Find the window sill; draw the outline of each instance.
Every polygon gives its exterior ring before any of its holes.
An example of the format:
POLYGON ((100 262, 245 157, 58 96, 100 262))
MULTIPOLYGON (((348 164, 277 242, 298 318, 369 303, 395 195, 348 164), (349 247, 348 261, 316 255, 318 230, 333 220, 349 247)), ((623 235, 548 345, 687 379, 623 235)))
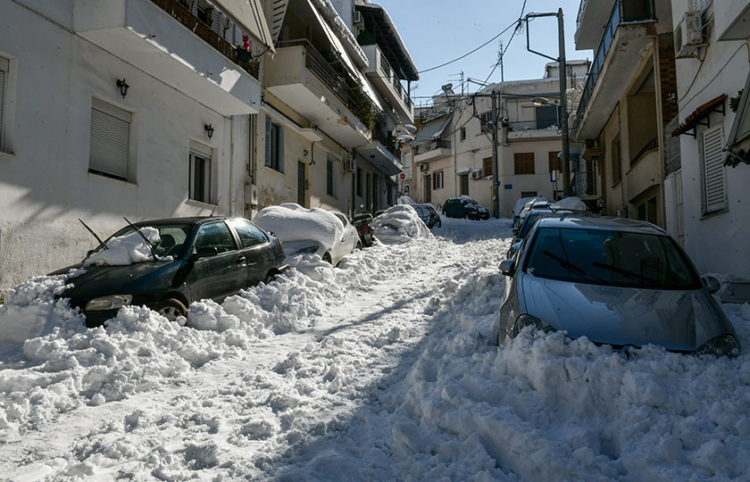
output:
POLYGON ((184 202, 188 205, 190 205, 196 207, 208 209, 212 209, 217 208, 218 204, 190 199, 188 199, 184 202))
POLYGON ((724 208, 707 213, 703 213, 699 219, 701 221, 716 217, 724 214, 728 212, 729 212, 728 206, 724 208))
POLYGON ((8 152, 0 151, 0 160, 4 160, 5 159, 10 160, 15 159, 15 154, 11 152, 8 152))
POLYGON ((283 175, 284 173, 284 171, 283 171, 267 165, 264 165, 264 169, 265 167, 266 169, 283 175))
POLYGON ((116 182, 132 186, 137 186, 137 183, 132 181, 115 176, 106 174, 107 173, 102 173, 97 171, 89 170, 88 174, 92 176, 96 176, 98 178, 116 182))

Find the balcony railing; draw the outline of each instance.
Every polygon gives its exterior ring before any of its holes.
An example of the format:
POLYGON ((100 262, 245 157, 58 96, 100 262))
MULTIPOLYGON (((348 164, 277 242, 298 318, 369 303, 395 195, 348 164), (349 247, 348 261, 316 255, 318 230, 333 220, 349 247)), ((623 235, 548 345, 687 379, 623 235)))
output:
POLYGON ((536 130, 548 130, 554 132, 560 129, 557 121, 551 120, 541 119, 537 120, 508 122, 509 131, 514 132, 520 132, 536 130))
POLYGON ((306 50, 306 66, 338 99, 342 101, 353 114, 370 130, 374 127, 376 108, 367 98, 361 87, 353 85, 352 81, 348 80, 346 74, 339 72, 307 39, 293 39, 277 42, 277 47, 303 46, 306 50))
POLYGON ((428 152, 439 149, 451 149, 451 142, 448 140, 443 140, 441 139, 418 145, 416 148, 416 154, 420 154, 428 152))
POLYGON ((587 80, 583 90, 576 117, 578 124, 582 120, 607 55, 619 26, 625 24, 643 23, 656 21, 653 0, 616 0, 595 55, 590 67, 587 80))
POLYGON ((223 38, 217 33, 211 29, 211 27, 198 17, 192 14, 185 4, 179 0, 150 0, 190 30, 200 38, 213 47, 227 58, 241 67, 259 81, 259 62, 251 57, 247 51, 244 51, 234 46, 223 38))
POLYGON ((379 47, 376 47, 376 51, 378 56, 380 69, 383 78, 390 81, 394 90, 398 96, 404 103, 409 110, 412 106, 412 102, 409 96, 403 87, 400 80, 382 52, 379 47))

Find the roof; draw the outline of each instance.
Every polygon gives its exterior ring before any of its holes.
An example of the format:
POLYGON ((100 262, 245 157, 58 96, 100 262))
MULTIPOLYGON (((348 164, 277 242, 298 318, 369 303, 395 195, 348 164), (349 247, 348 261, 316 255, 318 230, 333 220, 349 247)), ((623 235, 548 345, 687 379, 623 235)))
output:
POLYGON ((429 141, 441 137, 452 116, 450 115, 445 115, 431 120, 420 125, 414 140, 411 142, 416 143, 429 141))
POLYGON ((647 222, 633 219, 605 216, 591 216, 567 215, 561 216, 542 217, 537 223, 537 227, 552 227, 565 228, 588 229, 597 229, 618 231, 637 232, 644 234, 662 235, 666 235, 666 232, 657 226, 647 222))
POLYGON ((370 30, 375 30, 382 35, 376 38, 376 42, 385 55, 389 63, 395 70, 399 78, 411 81, 419 80, 418 71, 396 28, 387 12, 382 6, 371 3, 354 6, 356 10, 362 13, 365 18, 365 25, 370 30))
POLYGON ((211 220, 222 220, 227 218, 224 216, 195 216, 191 217, 180 217, 157 219, 141 221, 133 223, 134 225, 144 227, 142 226, 157 225, 167 225, 190 224, 194 224, 211 220))

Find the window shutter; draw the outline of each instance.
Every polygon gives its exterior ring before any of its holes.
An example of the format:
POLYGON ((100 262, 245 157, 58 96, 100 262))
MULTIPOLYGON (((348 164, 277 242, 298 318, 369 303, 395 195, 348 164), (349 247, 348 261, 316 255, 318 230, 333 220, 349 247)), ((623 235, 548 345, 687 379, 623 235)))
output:
POLYGON ((726 208, 726 183, 724 166, 723 164, 724 160, 722 152, 723 142, 723 126, 714 127, 703 132, 704 190, 705 212, 708 213, 726 208))
POLYGON ((279 155, 278 164, 278 169, 280 172, 284 172, 284 131, 283 126, 279 125, 278 128, 278 157, 279 155))
POLYGON ((265 118, 265 123, 266 127, 265 132, 266 132, 265 139, 265 166, 272 167, 272 160, 271 155, 272 151, 271 130, 271 119, 268 115, 265 118))
POLYGON ((96 99, 92 99, 92 105, 90 123, 90 170, 97 172, 110 175, 127 180, 128 176, 129 147, 130 141, 130 113, 96 99))
POLYGON ((3 121, 4 117, 4 108, 5 96, 6 88, 5 90, 8 68, 8 60, 0 58, 0 151, 3 151, 4 143, 4 139, 3 135, 4 131, 4 125, 3 121))

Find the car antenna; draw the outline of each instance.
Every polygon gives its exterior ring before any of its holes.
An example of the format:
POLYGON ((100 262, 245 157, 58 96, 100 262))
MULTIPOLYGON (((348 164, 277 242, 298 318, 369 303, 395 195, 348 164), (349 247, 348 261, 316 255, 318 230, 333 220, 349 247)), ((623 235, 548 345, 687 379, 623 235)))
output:
POLYGON ((140 229, 130 222, 127 218, 123 216, 123 218, 128 224, 131 227, 142 237, 147 244, 155 261, 158 259, 154 251, 154 247, 153 245, 140 230, 140 229))
POLYGON ((79 217, 78 219, 81 223, 96 239, 99 243, 99 246, 104 248, 105 250, 110 248, 108 248, 108 247, 96 233, 81 219, 79 217))

